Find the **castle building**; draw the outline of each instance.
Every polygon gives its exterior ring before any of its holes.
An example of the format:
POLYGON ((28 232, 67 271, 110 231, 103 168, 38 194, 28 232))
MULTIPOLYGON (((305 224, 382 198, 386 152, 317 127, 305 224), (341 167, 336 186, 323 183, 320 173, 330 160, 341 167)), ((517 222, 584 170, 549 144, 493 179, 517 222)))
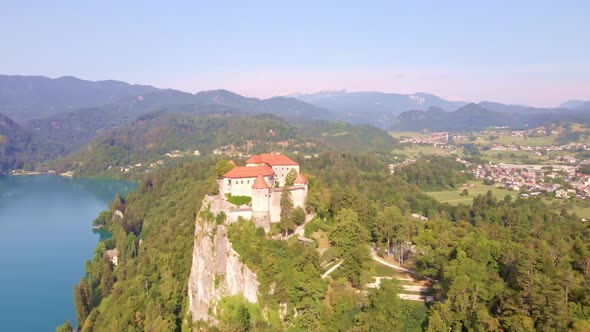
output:
POLYGON ((289 191, 294 207, 300 207, 305 208, 305 201, 307 196, 308 186, 307 180, 299 171, 298 163, 281 154, 262 154, 253 156, 246 161, 246 166, 237 166, 225 174, 219 180, 220 193, 224 195, 228 194, 232 196, 247 196, 252 197, 251 206, 240 210, 241 216, 248 215, 248 208, 251 212, 251 216, 257 224, 268 230, 271 222, 280 222, 280 199, 284 188, 289 191), (287 175, 293 169, 298 174, 292 186, 285 187, 285 182, 287 175))

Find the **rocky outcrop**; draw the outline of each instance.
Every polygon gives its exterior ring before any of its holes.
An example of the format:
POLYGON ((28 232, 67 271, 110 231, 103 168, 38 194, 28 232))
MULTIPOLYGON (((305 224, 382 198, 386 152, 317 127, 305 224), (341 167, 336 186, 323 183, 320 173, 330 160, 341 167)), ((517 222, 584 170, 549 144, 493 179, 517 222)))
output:
POLYGON ((227 228, 223 225, 216 225, 214 221, 206 221, 199 217, 196 222, 192 264, 188 285, 189 307, 194 321, 202 320, 212 325, 217 324, 217 304, 224 297, 241 294, 244 299, 252 303, 256 303, 259 285, 255 274, 249 268, 239 261, 239 255, 233 248, 227 236, 227 228))

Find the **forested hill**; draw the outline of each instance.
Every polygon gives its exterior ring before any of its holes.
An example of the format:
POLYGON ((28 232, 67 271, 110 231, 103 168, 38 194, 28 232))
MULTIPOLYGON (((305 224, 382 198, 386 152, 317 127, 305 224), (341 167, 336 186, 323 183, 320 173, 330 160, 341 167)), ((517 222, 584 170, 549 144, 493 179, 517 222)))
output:
POLYGON ((518 129, 527 127, 531 128, 552 123, 569 121, 590 124, 590 109, 571 110, 563 109, 550 109, 534 108, 486 102, 476 104, 469 104, 454 111, 447 112, 439 108, 431 108, 427 110, 414 110, 405 112, 399 115, 390 129, 402 131, 420 131, 424 130, 437 131, 477 131, 496 126, 518 129))
MULTIPOLYGON (((409 331, 588 331, 590 323, 590 226, 579 217, 547 208, 541 199, 496 200, 491 193, 474 197, 472 206, 440 204, 406 181, 408 174, 390 174, 386 163, 372 156, 343 153, 325 153, 316 158, 301 161, 302 170, 309 174, 308 211, 319 216, 306 226, 305 233, 321 232, 331 247, 320 256, 313 246, 304 246, 294 237, 287 241, 274 239, 255 229, 253 222, 243 221, 228 226, 228 235, 242 262, 256 273, 261 286, 258 303, 247 303, 239 297, 229 297, 220 302, 219 328, 211 327, 210 331, 378 331, 382 330, 409 331), (402 301, 398 296, 403 284, 383 280, 379 289, 374 290, 364 287, 378 271, 371 258, 370 248, 373 243, 382 248, 391 242, 395 255, 403 258, 405 266, 412 268, 422 282, 433 285, 434 302, 427 306, 420 302, 402 301), (343 263, 325 280, 319 276, 333 259, 343 263), (413 213, 425 216, 429 219, 412 217, 413 213), (286 306, 281 316, 274 314, 286 306)), ((75 288, 75 304, 80 326, 85 331, 121 330, 178 331, 199 330, 198 322, 192 323, 188 309, 187 281, 191 264, 192 231, 202 195, 215 189, 214 164, 209 160, 199 160, 188 164, 147 174, 134 193, 125 198, 117 197, 97 221, 113 232, 113 237, 98 244, 93 260, 86 265, 86 275, 75 288), (106 250, 118 248, 119 264, 115 267, 110 263, 106 250)), ((437 163, 435 174, 429 174, 427 166, 412 175, 412 182, 429 184, 425 178, 453 175, 456 165, 432 158, 429 163, 437 163)))
POLYGON ((318 107, 290 98, 279 97, 263 100, 244 97, 225 90, 206 91, 195 94, 191 94, 173 90, 163 90, 146 94, 124 98, 112 103, 82 108, 28 121, 24 126, 34 136, 43 141, 53 142, 62 146, 67 153, 78 149, 99 135, 113 128, 127 125, 143 117, 151 116, 155 113, 165 113, 197 115, 222 114, 273 114, 291 122, 299 124, 308 123, 314 120, 328 120, 333 118, 329 112, 318 107))
MULTIPOLYGON (((106 131, 88 145, 71 155, 55 163, 56 169, 60 172, 74 170, 77 175, 107 175, 118 177, 126 174, 121 174, 120 167, 126 168, 130 165, 151 163, 161 160, 175 163, 175 159, 165 155, 173 151, 178 151, 178 155, 192 158, 196 157, 195 150, 200 155, 210 155, 214 152, 236 156, 273 151, 296 153, 302 156, 325 151, 390 151, 397 142, 386 132, 370 126, 354 126, 349 124, 336 122, 312 122, 306 125, 296 125, 270 114, 251 115, 217 114, 202 116, 194 116, 182 114, 154 113, 142 117, 138 120, 126 126, 106 131)), ((142 165, 141 171, 147 170, 148 165, 142 165)))
POLYGON ((36 139, 27 131, 9 117, 0 113, 0 173, 15 168, 27 168, 31 167, 37 162, 54 157, 58 147, 40 141, 36 139))

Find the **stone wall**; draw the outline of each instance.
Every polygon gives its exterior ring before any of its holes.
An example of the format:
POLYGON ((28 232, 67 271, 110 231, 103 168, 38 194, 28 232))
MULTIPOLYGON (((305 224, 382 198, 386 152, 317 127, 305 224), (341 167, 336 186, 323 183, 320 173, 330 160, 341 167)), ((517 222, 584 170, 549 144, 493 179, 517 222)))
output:
MULTIPOLYGON (((284 188, 270 188, 270 199, 269 206, 270 222, 273 223, 280 222, 280 199, 283 189, 284 188)), ((291 193, 291 197, 293 202, 294 207, 300 207, 305 208, 305 202, 307 194, 307 185, 295 185, 287 188, 291 193)))

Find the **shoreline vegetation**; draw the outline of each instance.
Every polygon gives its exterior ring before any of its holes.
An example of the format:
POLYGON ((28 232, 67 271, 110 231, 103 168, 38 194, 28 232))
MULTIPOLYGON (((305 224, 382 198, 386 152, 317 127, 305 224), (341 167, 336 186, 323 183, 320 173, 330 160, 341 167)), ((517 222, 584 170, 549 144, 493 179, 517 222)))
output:
POLYGON ((15 176, 23 176, 44 175, 60 175, 58 176, 73 178, 75 174, 71 171, 60 173, 59 174, 52 170, 44 172, 40 171, 27 171, 17 170, 13 170, 9 172, 4 172, 0 173, 0 175, 15 176))

